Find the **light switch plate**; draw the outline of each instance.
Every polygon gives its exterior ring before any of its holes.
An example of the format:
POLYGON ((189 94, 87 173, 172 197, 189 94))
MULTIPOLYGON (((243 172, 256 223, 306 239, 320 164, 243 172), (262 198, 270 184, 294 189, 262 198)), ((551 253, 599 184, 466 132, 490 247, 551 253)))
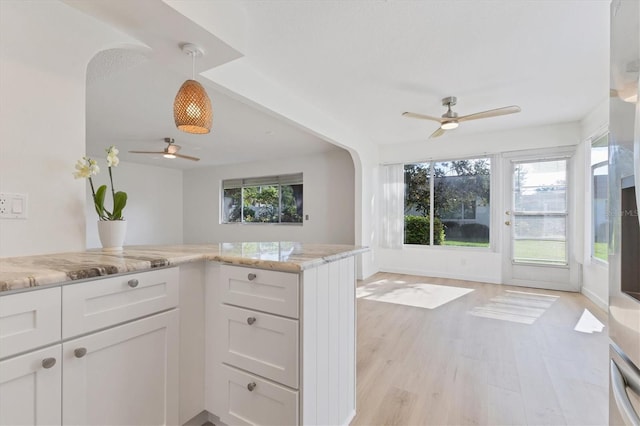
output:
POLYGON ((9 193, 0 193, 0 219, 27 219, 27 194, 9 193))

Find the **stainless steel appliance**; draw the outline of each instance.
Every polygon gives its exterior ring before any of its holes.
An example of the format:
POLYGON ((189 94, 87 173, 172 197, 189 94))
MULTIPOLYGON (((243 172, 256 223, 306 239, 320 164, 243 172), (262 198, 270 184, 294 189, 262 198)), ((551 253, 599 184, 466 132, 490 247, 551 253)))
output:
POLYGON ((640 0, 613 0, 611 4, 611 80, 609 154, 609 201, 610 233, 609 258, 609 331, 611 340, 609 420, 612 425, 640 425, 640 222, 637 209, 640 204, 640 104, 638 100, 638 83, 640 63, 640 0))

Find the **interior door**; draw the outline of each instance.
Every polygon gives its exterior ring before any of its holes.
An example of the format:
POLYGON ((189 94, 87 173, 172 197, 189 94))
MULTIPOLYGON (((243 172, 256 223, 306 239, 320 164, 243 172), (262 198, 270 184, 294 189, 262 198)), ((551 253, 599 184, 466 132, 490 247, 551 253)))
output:
POLYGON ((572 256, 574 248, 572 239, 575 214, 572 202, 571 157, 547 158, 507 159, 505 204, 504 221, 503 279, 506 284, 530 287, 570 291, 578 291, 580 282, 579 268, 572 256))

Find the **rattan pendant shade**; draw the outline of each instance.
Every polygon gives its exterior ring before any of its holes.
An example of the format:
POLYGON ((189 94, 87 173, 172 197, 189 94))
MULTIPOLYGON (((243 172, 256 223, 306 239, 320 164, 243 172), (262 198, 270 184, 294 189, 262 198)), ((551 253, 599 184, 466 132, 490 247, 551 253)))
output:
POLYGON ((185 81, 180 88, 174 100, 174 118, 176 127, 184 132, 196 134, 204 134, 209 133, 212 125, 213 114, 211 102, 204 88, 199 82, 190 79, 185 81))

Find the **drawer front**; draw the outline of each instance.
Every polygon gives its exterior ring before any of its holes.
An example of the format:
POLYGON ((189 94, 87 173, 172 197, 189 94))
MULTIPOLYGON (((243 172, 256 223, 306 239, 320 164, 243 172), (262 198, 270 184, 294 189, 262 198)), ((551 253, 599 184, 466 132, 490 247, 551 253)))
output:
POLYGON ((177 306, 179 295, 179 268, 170 268, 102 279, 73 285, 63 286, 62 297, 64 308, 62 316, 62 327, 63 339, 100 329, 177 306))
POLYGON ((224 388, 222 393, 224 404, 223 411, 220 415, 220 419, 228 425, 274 425, 281 426, 298 424, 298 392, 290 390, 253 375, 225 366, 220 369, 224 388))
POLYGON ((60 319, 61 311, 61 287, 56 287, 0 297, 0 358, 8 357, 15 354, 58 341, 61 337, 60 319))
POLYGON ((221 305, 222 328, 221 332, 223 349, 222 361, 234 366, 251 372, 294 388, 298 388, 298 321, 225 305, 221 305))
POLYGON ((222 265, 220 269, 220 282, 223 287, 222 292, 223 303, 231 304, 294 318, 298 318, 298 295, 299 289, 298 274, 264 270, 242 267, 222 265))

